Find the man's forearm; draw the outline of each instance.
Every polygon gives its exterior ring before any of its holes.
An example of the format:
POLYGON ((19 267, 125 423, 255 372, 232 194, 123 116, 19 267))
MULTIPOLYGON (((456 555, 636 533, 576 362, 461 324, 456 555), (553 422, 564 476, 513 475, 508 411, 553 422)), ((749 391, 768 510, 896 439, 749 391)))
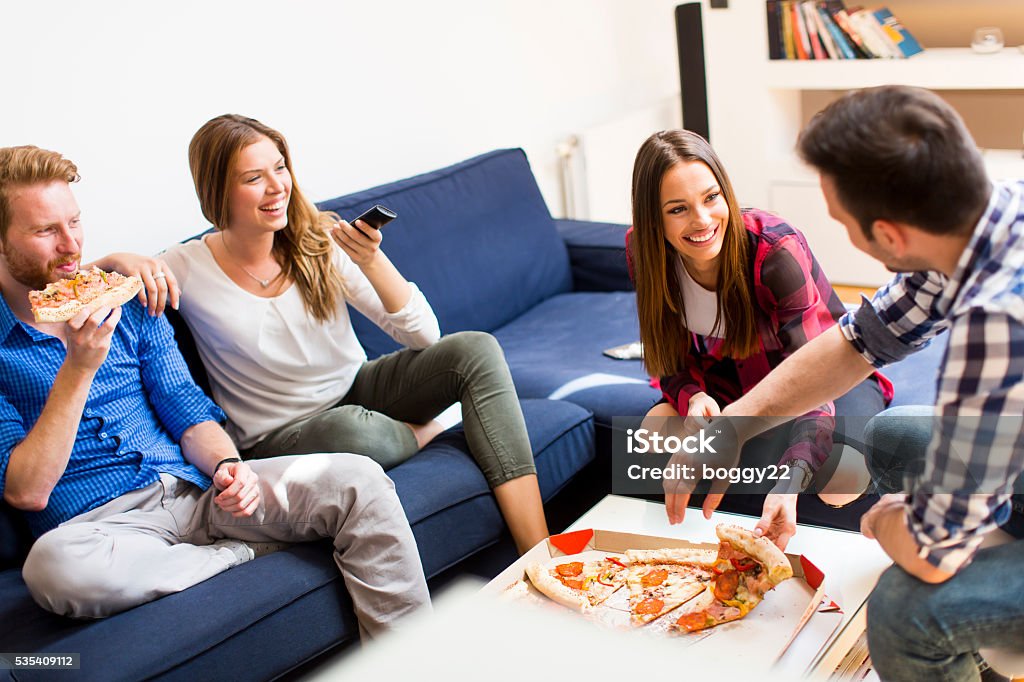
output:
POLYGON ((238 457, 238 451, 228 435, 220 425, 215 422, 207 421, 195 425, 186 430, 182 436, 180 443, 184 458, 208 476, 213 476, 215 464, 226 458, 238 457))
POLYGON ((875 539, 890 558, 905 571, 923 581, 930 583, 941 583, 954 575, 937 568, 918 555, 920 547, 910 531, 907 522, 907 510, 905 505, 895 503, 879 511, 876 518, 872 521, 872 529, 875 539))
POLYGON ((872 374, 874 369, 842 334, 837 324, 809 342, 783 361, 752 389, 724 410, 722 414, 738 417, 765 417, 761 420, 743 420, 740 437, 743 441, 789 418, 803 415, 842 395, 872 374))
POLYGON ((65 363, 58 371, 55 380, 40 416, 26 436, 11 452, 4 485, 4 499, 15 508, 31 511, 40 511, 48 505, 49 496, 66 469, 74 444, 94 374, 90 372, 74 369, 65 363))

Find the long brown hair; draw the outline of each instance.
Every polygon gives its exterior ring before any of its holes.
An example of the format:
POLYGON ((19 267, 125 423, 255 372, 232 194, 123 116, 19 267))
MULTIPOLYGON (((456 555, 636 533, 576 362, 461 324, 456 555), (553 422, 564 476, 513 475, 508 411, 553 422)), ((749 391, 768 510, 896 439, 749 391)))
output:
POLYGON ((755 323, 751 281, 751 261, 747 234, 731 183, 718 157, 707 141, 699 135, 686 130, 670 130, 656 133, 645 141, 638 152, 633 170, 632 189, 633 230, 630 244, 637 299, 637 309, 646 370, 653 376, 669 376, 681 371, 692 340, 686 327, 682 292, 675 265, 678 253, 665 237, 660 195, 662 180, 667 172, 678 163, 697 161, 706 164, 716 178, 729 210, 729 221, 724 235, 717 278, 718 308, 716 316, 716 328, 723 320, 727 335, 724 341, 724 353, 737 359, 749 356, 759 350, 759 340, 755 323))
POLYGON ((344 283, 332 259, 333 244, 328 231, 337 218, 334 214, 320 212, 302 193, 296 180, 286 140, 279 132, 254 119, 227 113, 210 120, 195 133, 189 145, 189 164, 203 215, 217 230, 223 230, 229 223, 228 181, 233 164, 243 148, 265 137, 274 143, 282 155, 292 179, 292 188, 287 213, 287 227, 275 232, 272 253, 286 277, 294 281, 302 297, 307 312, 320 322, 327 322, 335 317, 340 296, 344 296, 344 283))

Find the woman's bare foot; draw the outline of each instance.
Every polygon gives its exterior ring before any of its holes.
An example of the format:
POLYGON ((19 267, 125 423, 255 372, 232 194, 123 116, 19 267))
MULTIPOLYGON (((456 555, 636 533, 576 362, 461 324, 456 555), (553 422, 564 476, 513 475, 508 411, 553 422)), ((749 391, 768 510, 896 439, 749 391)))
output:
POLYGON ((405 423, 412 431, 420 449, 424 447, 445 429, 436 419, 429 422, 421 425, 405 423))

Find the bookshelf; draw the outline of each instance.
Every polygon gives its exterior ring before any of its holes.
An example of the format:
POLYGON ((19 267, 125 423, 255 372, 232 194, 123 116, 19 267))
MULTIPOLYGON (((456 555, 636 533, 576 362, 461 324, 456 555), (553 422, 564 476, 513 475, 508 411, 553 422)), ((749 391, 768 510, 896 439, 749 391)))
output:
MULTIPOLYGON (((992 55, 979 55, 966 48, 932 48, 906 59, 794 61, 768 59, 767 25, 764 0, 737 0, 724 9, 711 9, 709 0, 703 0, 705 58, 711 142, 727 167, 742 204, 774 210, 803 231, 827 275, 836 283, 873 287, 887 281, 891 275, 880 264, 850 246, 843 229, 828 216, 815 174, 800 163, 793 148, 803 122, 811 112, 804 111, 805 94, 837 92, 886 84, 909 84, 941 91, 1000 92, 1024 98, 1024 53, 1012 46, 992 55)), ((1018 134, 1011 149, 983 150, 992 177, 1024 177, 1023 144, 1018 134)), ((986 121, 967 119, 968 127, 978 130, 986 121)))
POLYGON ((852 89, 888 84, 904 84, 939 90, 1024 90, 1024 53, 1015 47, 1003 49, 1000 53, 986 55, 974 53, 970 48, 932 48, 906 59, 838 60, 807 61, 787 60, 772 60, 767 63, 765 85, 770 88, 788 90, 821 90, 852 89))

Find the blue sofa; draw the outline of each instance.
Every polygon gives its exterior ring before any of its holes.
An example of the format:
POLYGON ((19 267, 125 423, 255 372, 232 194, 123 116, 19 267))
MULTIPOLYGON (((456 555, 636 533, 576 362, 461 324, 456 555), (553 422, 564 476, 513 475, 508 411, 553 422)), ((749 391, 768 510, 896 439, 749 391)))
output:
MULTIPOLYGON (((606 492, 611 480, 607 459, 588 466, 600 451, 608 452, 612 416, 642 415, 659 398, 637 361, 609 360, 601 350, 638 339, 634 302, 624 264, 624 226, 552 220, 522 150, 499 150, 426 174, 321 203, 349 220, 376 202, 396 210, 400 217, 384 229, 384 249, 402 272, 423 290, 439 317, 442 331, 481 330, 492 332, 503 346, 522 401, 544 498, 565 506, 569 519, 584 511, 587 501, 606 492), (590 471, 588 496, 555 496, 586 469, 590 471)), ((5 671, 0 661, 0 680, 71 679, 273 679, 358 635, 351 605, 325 543, 301 545, 254 560, 189 589, 101 621, 83 622, 53 616, 34 605, 18 570, 31 541, 18 514, 0 504, 0 652, 81 653, 83 666, 76 674, 56 671, 5 671)), ((500 540, 506 532, 493 498, 456 427, 442 435, 412 459, 389 471, 415 534, 427 577, 436 576, 500 540)), ((935 390, 924 366, 937 362, 931 355, 896 378, 918 402, 928 400, 935 390)), ((395 349, 395 343, 353 311, 357 334, 372 358, 395 349)), ((186 327, 176 323, 179 344, 201 386, 206 378, 186 327)))
MULTIPOLYGON (((522 405, 546 502, 595 458, 594 423, 589 402, 545 399, 568 377, 561 366, 578 360, 581 373, 607 363, 587 360, 583 348, 599 349, 633 340, 636 335, 631 296, 624 292, 574 292, 570 252, 544 202, 522 151, 505 149, 451 167, 327 202, 323 206, 349 219, 376 202, 397 209, 400 218, 385 229, 385 249, 405 275, 416 282, 431 301, 445 333, 471 329, 492 331, 507 345, 517 381, 524 386, 522 405)), ((300 545, 254 560, 186 590, 101 621, 83 622, 54 616, 34 605, 21 578, 20 565, 32 541, 18 513, 0 504, 0 652, 75 652, 83 657, 79 672, 6 670, 0 661, 0 679, 188 679, 271 679, 358 635, 351 605, 326 543, 300 545)), ((433 578, 508 534, 493 497, 468 452, 463 435, 457 427, 443 434, 409 461, 389 471, 416 536, 426 575, 433 578)), ((391 350, 390 340, 362 318, 356 320, 357 333, 372 357, 391 350)), ((207 384, 188 330, 176 319, 177 340, 200 385, 207 384)), ((634 362, 628 372, 652 403, 656 397, 634 362)), ((583 277, 596 290, 593 271, 583 277)), ((569 516, 585 511, 581 503, 569 516)))

